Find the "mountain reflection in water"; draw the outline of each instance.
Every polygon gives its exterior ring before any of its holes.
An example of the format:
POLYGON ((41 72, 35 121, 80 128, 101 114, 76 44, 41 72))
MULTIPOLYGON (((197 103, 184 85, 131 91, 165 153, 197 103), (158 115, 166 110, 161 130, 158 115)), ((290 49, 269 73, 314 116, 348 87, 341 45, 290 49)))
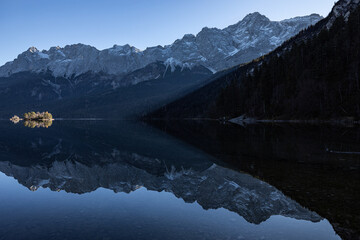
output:
POLYGON ((3 194, 0 199, 3 204, 0 208, 0 234, 5 239, 20 239, 25 236, 35 239, 89 238, 89 237, 117 239, 121 237, 129 239, 167 238, 180 239, 238 239, 277 239, 281 238, 302 239, 339 239, 329 222, 317 213, 308 209, 285 195, 278 189, 246 173, 233 170, 227 165, 212 156, 145 124, 117 121, 56 121, 50 129, 28 129, 18 125, 0 123, 0 129, 3 134, 0 138, 0 171, 8 177, 1 176, 0 190, 3 194), (20 184, 15 184, 8 176, 13 178, 20 184), (117 194, 110 194, 109 189, 117 194), (29 190, 24 191, 23 185, 29 190))
POLYGON ((263 124, 243 126, 239 126, 232 124, 222 124, 212 121, 199 122, 195 121, 184 121, 168 122, 154 121, 152 125, 210 154, 233 168, 246 172, 274 186, 303 206, 316 212, 330 221, 339 235, 344 239, 360 239, 360 205, 356 203, 360 200, 360 157, 358 153, 360 149, 360 128, 356 126, 345 126, 294 124, 263 124))

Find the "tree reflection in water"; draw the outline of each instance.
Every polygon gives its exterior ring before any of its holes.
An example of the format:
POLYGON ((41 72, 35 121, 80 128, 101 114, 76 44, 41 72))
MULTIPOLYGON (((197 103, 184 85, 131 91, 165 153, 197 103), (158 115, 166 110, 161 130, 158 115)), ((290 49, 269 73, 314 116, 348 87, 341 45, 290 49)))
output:
POLYGON ((52 126, 53 121, 52 120, 36 121, 27 120, 23 122, 25 127, 33 128, 37 127, 38 128, 50 128, 48 127, 52 126))

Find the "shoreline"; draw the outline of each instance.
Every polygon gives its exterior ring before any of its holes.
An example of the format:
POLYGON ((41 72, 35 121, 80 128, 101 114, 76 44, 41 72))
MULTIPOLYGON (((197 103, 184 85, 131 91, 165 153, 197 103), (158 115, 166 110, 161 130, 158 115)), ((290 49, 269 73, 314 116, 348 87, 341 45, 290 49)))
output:
POLYGON ((353 121, 344 119, 342 120, 302 120, 298 119, 294 120, 275 120, 265 119, 261 120, 252 118, 246 118, 242 116, 241 117, 229 119, 230 120, 226 120, 231 123, 240 125, 249 124, 259 124, 264 123, 275 124, 279 124, 283 123, 288 124, 311 124, 316 125, 321 124, 342 125, 360 125, 360 121, 353 121))

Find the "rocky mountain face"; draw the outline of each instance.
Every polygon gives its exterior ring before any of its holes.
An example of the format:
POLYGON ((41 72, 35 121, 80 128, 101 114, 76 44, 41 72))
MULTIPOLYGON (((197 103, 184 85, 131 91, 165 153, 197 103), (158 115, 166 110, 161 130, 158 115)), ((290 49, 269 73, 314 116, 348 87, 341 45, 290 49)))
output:
POLYGON ((242 21, 223 29, 211 28, 204 27, 197 35, 188 34, 177 40, 171 45, 151 47, 142 51, 130 45, 119 46, 115 45, 111 48, 100 51, 94 47, 82 44, 68 45, 63 48, 55 47, 41 51, 33 47, 22 53, 13 61, 7 63, 0 68, 0 77, 7 77, 15 73, 26 71, 39 73, 49 71, 56 77, 63 77, 68 78, 75 77, 90 71, 96 73, 102 72, 111 75, 124 75, 158 61, 179 65, 183 67, 191 67, 195 65, 202 65, 214 72, 239 64, 247 62, 271 51, 303 29, 318 22, 322 17, 316 14, 308 16, 294 18, 277 22, 270 20, 259 13, 248 14, 242 21))
POLYGON ((353 11, 359 6, 360 0, 340 0, 335 5, 330 14, 328 17, 327 23, 326 25, 328 29, 331 28, 337 17, 343 16, 345 20, 346 21, 347 21, 352 11, 353 11))

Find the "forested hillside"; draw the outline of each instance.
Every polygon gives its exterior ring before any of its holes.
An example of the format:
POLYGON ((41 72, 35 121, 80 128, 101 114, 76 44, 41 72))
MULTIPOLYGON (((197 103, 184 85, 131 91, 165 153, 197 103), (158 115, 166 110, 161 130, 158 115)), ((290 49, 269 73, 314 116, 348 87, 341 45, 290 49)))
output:
POLYGON ((360 6, 351 15, 347 22, 340 16, 329 30, 325 28, 315 37, 299 43, 294 43, 289 51, 279 56, 275 54, 267 61, 250 73, 243 80, 241 77, 233 79, 231 84, 222 90, 212 111, 213 116, 222 116, 233 117, 244 114, 253 117, 271 119, 335 119, 347 117, 360 118, 360 86, 359 82, 360 68, 360 6))

